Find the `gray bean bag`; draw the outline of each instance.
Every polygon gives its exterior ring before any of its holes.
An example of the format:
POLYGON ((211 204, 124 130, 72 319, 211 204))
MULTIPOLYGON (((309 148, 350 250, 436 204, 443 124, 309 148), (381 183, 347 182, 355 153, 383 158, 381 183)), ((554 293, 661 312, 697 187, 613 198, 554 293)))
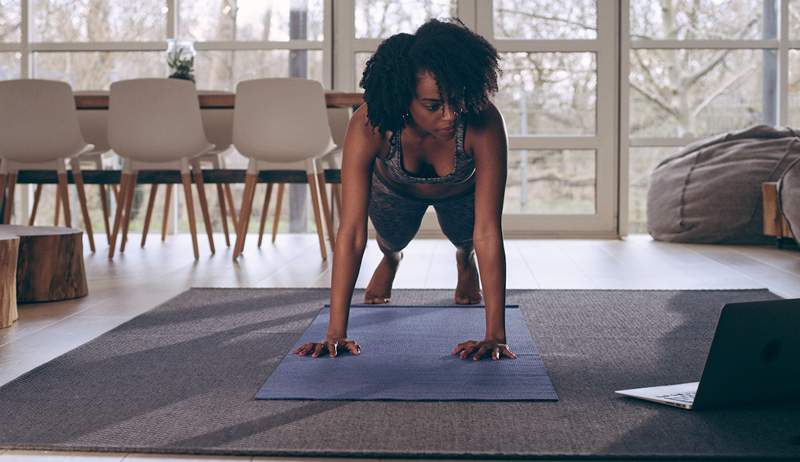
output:
POLYGON ((789 166, 783 174, 778 182, 777 189, 778 206, 787 222, 796 240, 800 241, 800 158, 789 166))
POLYGON ((695 142, 659 163, 651 174, 647 203, 648 232, 656 240, 675 242, 745 244, 769 243, 775 239, 763 235, 763 220, 761 183, 765 181, 777 181, 790 165, 800 158, 800 143, 797 132, 791 129, 758 125, 739 131, 727 133, 695 142))

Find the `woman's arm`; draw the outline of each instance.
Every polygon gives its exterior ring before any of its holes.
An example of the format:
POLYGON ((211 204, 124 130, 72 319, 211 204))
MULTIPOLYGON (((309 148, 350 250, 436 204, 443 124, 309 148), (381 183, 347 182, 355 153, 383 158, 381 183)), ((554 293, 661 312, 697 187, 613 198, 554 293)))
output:
POLYGON ((382 145, 382 138, 366 120, 367 107, 363 104, 353 115, 348 125, 343 148, 341 181, 342 193, 341 220, 337 235, 333 258, 330 309, 330 318, 327 333, 329 337, 346 337, 350 303, 367 240, 367 211, 374 160, 382 145))
POLYGON ((486 338, 506 344, 505 315, 506 264, 501 221, 507 173, 507 138, 505 124, 501 114, 493 104, 480 115, 474 129, 471 125, 472 136, 471 145, 476 167, 475 216, 473 239, 484 295, 486 315, 486 338))

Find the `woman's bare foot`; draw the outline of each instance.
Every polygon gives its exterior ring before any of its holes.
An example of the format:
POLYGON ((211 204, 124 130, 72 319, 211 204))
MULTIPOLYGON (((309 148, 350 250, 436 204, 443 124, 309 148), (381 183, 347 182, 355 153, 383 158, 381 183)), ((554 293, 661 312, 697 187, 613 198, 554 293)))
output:
POLYGON ((458 274, 458 281, 454 298, 456 304, 475 304, 480 302, 482 298, 480 288, 479 276, 475 260, 474 250, 466 251, 462 249, 458 249, 456 254, 458 274))
POLYGON ((365 303, 370 304, 384 304, 389 303, 391 295, 392 284, 402 256, 402 252, 396 252, 389 254, 385 254, 372 276, 365 292, 365 303))

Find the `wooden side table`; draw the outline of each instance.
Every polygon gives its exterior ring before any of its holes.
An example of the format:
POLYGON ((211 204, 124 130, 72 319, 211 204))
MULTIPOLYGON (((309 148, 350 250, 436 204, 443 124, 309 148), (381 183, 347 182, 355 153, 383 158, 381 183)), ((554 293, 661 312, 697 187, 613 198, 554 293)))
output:
POLYGON ((6 328, 11 326, 18 318, 16 287, 16 275, 19 244, 19 237, 11 235, 4 235, 0 234, 0 328, 6 328))
POLYGON ((776 236, 776 243, 779 248, 783 247, 784 240, 790 240, 795 238, 788 224, 778 207, 777 190, 777 182, 763 182, 762 187, 763 213, 763 233, 768 236, 776 236))
POLYGON ((63 227, 40 226, 0 225, 0 235, 19 237, 19 248, 16 269, 16 302, 41 302, 62 300, 87 296, 88 288, 83 258, 82 238, 83 230, 63 227))

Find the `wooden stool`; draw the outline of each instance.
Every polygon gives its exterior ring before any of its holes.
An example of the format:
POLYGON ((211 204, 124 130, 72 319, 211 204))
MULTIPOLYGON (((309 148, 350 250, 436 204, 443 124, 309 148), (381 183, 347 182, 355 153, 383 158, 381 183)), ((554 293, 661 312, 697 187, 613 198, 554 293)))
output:
POLYGON ((0 328, 5 328, 9 327, 18 319, 18 315, 16 295, 16 274, 19 243, 19 239, 17 236, 0 234, 0 328))
POLYGON ((0 235, 19 237, 19 248, 16 273, 16 293, 17 302, 37 302, 54 301, 82 297, 88 295, 88 289, 83 259, 82 238, 83 232, 78 229, 61 227, 39 226, 0 225, 0 235))

